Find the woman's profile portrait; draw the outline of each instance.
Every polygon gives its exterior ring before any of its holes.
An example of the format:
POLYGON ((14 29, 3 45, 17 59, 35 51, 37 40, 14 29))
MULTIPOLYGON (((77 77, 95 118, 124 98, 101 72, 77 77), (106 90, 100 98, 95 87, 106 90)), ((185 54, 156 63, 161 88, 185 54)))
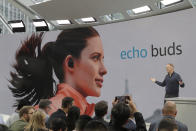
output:
POLYGON ((74 98, 74 105, 79 106, 81 114, 93 115, 94 109, 94 104, 89 104, 86 99, 87 96, 91 96, 98 97, 101 95, 101 89, 103 85, 104 78, 103 78, 107 71, 104 65, 103 58, 104 60, 104 54, 102 42, 100 37, 97 31, 92 27, 84 27, 82 28, 68 29, 61 31, 56 40, 46 43, 41 43, 45 33, 33 34, 30 37, 23 41, 21 46, 16 52, 16 57, 15 55, 16 62, 12 67, 16 70, 10 72, 11 78, 9 81, 12 84, 9 87, 14 97, 16 97, 16 101, 15 106, 17 106, 21 101, 25 99, 29 101, 33 105, 37 105, 41 99, 49 99, 52 101, 50 114, 55 111, 61 107, 61 102, 64 97, 68 96, 74 98))

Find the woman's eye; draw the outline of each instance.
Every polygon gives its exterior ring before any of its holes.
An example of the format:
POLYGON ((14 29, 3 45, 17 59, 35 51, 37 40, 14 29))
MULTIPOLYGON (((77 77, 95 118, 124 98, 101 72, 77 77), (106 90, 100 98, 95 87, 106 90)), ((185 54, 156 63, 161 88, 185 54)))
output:
POLYGON ((93 59, 94 60, 96 61, 99 60, 99 56, 94 56, 93 59))

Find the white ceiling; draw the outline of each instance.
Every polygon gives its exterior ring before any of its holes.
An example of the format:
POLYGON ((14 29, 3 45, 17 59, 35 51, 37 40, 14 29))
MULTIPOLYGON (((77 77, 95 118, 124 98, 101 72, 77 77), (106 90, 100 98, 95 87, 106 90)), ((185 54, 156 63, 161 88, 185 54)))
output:
POLYGON ((150 13, 151 15, 156 14, 160 14, 164 13, 171 12, 178 10, 189 8, 191 7, 191 5, 188 0, 184 0, 183 2, 178 4, 175 6, 168 8, 160 10, 156 5, 157 0, 82 0, 82 2, 78 0, 50 0, 52 1, 45 2, 41 4, 31 6, 32 10, 33 9, 42 16, 46 19, 50 20, 65 19, 74 19, 84 17, 92 16, 97 17, 108 14, 113 13, 121 12, 122 13, 126 13, 126 10, 128 10, 132 9, 146 5, 150 6, 153 11, 154 12, 150 13))
POLYGON ((82 18, 91 16, 96 18, 97 22, 90 25, 95 25, 106 24, 114 22, 117 22, 130 20, 157 15, 173 12, 190 8, 192 8, 192 6, 189 0, 184 0, 181 2, 175 5, 170 6, 162 9, 158 8, 157 3, 161 1, 159 0, 81 0, 52 0, 38 4, 34 4, 31 0, 8 0, 16 3, 16 1, 22 5, 26 6, 28 8, 37 14, 42 18, 43 18, 49 22, 53 21, 51 20, 56 20, 67 19, 71 20, 73 24, 71 25, 67 25, 63 26, 55 25, 55 29, 59 29, 72 28, 82 26, 88 26, 88 24, 79 25, 74 19, 82 18), (145 5, 149 5, 152 10, 151 12, 132 16, 129 16, 126 11, 129 10, 139 7, 143 6, 145 5), (100 19, 100 16, 107 15, 113 13, 120 13, 124 16, 124 20, 108 22, 107 23, 100 19))
MULTIPOLYGON (((122 13, 125 17, 122 21, 152 16, 172 12, 189 8, 193 8, 188 0, 183 0, 182 2, 172 6, 163 9, 159 9, 157 6, 157 2, 161 1, 159 0, 82 0, 82 2, 79 0, 53 0, 46 2, 36 5, 29 6, 45 19, 49 21, 52 20, 69 19, 74 23, 76 24, 72 26, 79 26, 74 22, 74 18, 75 19, 92 16, 96 18, 99 22, 95 24, 107 24, 101 20, 100 21, 100 16, 101 16, 113 13, 122 13), (149 5, 152 10, 153 11, 145 14, 141 14, 136 16, 130 16, 125 12, 128 10, 143 6, 145 5, 149 5)), ((59 28, 63 28, 65 27, 59 26, 59 28)))

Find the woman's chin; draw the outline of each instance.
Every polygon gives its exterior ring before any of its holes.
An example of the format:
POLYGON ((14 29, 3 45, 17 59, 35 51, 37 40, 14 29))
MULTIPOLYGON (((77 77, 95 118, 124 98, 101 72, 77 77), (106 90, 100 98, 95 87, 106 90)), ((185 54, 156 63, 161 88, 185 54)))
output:
POLYGON ((101 95, 101 89, 97 87, 95 88, 93 89, 95 90, 89 90, 85 92, 87 92, 87 96, 98 97, 101 95))
POLYGON ((96 97, 100 97, 101 94, 100 93, 95 96, 96 97))
POLYGON ((98 97, 102 94, 100 92, 96 92, 91 95, 91 96, 96 97, 98 97))

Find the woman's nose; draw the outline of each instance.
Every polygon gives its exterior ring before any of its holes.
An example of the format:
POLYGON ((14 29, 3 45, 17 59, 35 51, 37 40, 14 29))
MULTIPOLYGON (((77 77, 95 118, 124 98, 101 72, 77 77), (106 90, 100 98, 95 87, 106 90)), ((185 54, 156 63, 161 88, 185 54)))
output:
POLYGON ((107 74, 107 70, 103 63, 102 62, 100 69, 100 73, 102 77, 104 75, 107 74))

